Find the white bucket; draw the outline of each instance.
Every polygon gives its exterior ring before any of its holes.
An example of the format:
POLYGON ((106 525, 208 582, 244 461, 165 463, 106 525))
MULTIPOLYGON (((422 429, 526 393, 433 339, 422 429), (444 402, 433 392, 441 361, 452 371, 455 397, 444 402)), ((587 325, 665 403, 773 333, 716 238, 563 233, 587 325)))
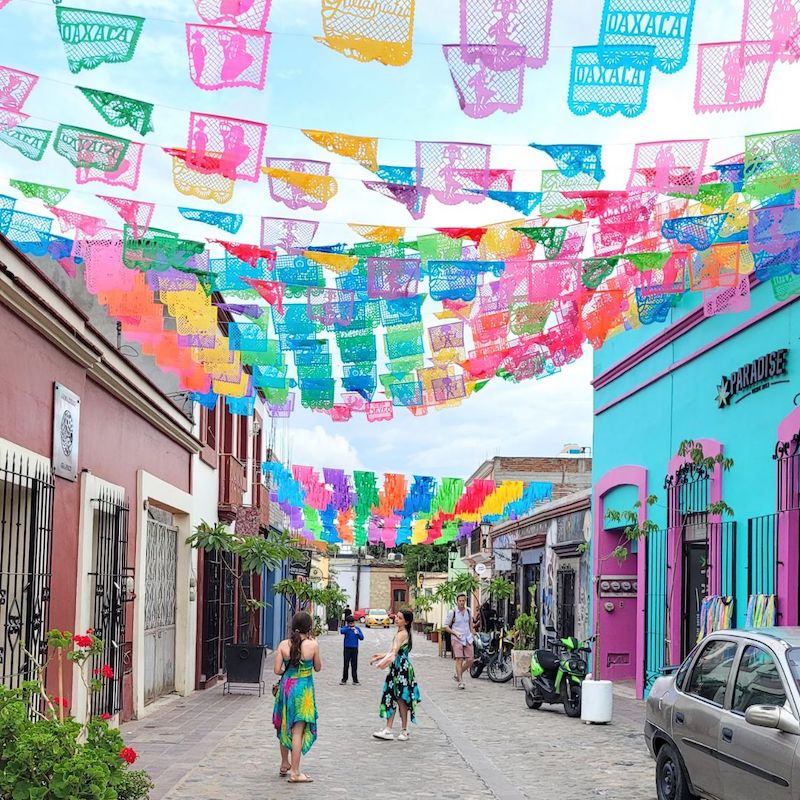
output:
POLYGON ((613 714, 613 682, 606 680, 597 681, 586 678, 581 685, 581 720, 588 723, 606 723, 611 722, 613 714))

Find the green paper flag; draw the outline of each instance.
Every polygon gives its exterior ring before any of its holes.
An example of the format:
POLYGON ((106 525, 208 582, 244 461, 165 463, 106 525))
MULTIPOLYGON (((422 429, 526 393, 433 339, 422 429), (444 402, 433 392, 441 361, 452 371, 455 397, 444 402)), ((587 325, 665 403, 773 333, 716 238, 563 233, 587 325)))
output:
POLYGON ((130 61, 134 54, 144 21, 143 17, 115 14, 89 10, 56 6, 56 19, 60 36, 65 47, 70 72, 77 74, 82 69, 93 69, 105 63, 121 63, 130 61))
POLYGON ((108 92, 78 86, 78 88, 106 121, 113 127, 123 127, 128 126, 143 135, 154 130, 151 121, 153 109, 153 104, 108 92))
MULTIPOLYGON (((184 268, 192 257, 203 252, 205 243, 178 238, 177 233, 151 228, 144 236, 138 237, 134 236, 130 225, 124 225, 122 260, 125 266, 131 269, 165 271, 171 268, 184 268)), ((199 277, 199 271, 195 273, 199 277)))
POLYGON ((611 257, 607 258, 592 258, 584 259, 582 263, 582 272, 581 276, 583 284, 587 288, 594 289, 598 288, 605 278, 612 274, 619 260, 619 257, 611 257))
POLYGON ((28 159, 35 161, 41 160, 48 145, 52 134, 50 130, 18 125, 6 130, 0 130, 0 141, 17 150, 28 159))
POLYGON ((57 129, 53 147, 58 154, 65 158, 75 167, 94 168, 107 172, 112 172, 118 169, 130 145, 130 140, 96 131, 62 124, 57 129))
POLYGON ((522 233, 532 240, 542 245, 545 251, 545 254, 548 259, 556 258, 560 253, 566 238, 567 227, 563 226, 557 227, 513 227, 512 230, 522 233))
POLYGON ((645 272, 657 269, 661 269, 672 256, 670 252, 658 252, 654 253, 625 253, 624 259, 633 264, 635 268, 641 272, 645 272))
POLYGON ((26 198, 37 198, 41 200, 48 206, 55 206, 65 198, 69 193, 69 189, 13 179, 10 179, 9 184, 20 191, 26 198))

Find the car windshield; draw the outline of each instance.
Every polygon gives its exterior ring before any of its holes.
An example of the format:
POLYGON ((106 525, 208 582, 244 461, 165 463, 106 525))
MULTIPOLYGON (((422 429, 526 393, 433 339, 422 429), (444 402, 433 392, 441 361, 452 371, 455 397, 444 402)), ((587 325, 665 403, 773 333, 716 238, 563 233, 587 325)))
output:
POLYGON ((792 677, 799 689, 800 687, 800 648, 796 647, 787 650, 786 657, 791 669, 792 677))
POLYGON ((372 609, 369 614, 376 616, 385 615, 387 614, 386 610, 382 609, 372 609))

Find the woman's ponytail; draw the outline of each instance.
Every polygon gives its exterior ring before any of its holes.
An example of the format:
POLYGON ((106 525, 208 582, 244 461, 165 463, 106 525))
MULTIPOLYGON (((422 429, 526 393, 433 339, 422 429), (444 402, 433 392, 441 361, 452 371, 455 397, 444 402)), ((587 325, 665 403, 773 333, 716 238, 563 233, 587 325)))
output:
POLYGON ((313 622, 311 616, 305 612, 298 612, 293 617, 291 622, 290 651, 290 656, 289 660, 290 666, 297 667, 302 659, 302 646, 303 636, 308 634, 311 631, 313 622))

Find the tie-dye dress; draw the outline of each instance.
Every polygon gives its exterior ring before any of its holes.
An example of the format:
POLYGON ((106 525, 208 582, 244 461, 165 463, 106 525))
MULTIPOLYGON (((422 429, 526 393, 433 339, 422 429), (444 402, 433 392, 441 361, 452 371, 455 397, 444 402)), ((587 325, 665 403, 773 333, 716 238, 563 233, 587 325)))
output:
POLYGON ((404 701, 408 707, 411 722, 415 723, 415 709, 420 700, 420 694, 415 679, 414 667, 410 659, 410 645, 406 643, 400 647, 396 656, 389 666, 382 693, 379 713, 382 718, 389 719, 395 714, 398 699, 404 701))
POLYGON ((304 659, 296 666, 292 666, 284 659, 285 671, 281 679, 273 710, 273 722, 280 744, 288 749, 292 749, 292 729, 295 723, 305 722, 302 746, 302 753, 306 754, 317 738, 317 724, 318 714, 315 699, 313 679, 313 661, 304 659))

